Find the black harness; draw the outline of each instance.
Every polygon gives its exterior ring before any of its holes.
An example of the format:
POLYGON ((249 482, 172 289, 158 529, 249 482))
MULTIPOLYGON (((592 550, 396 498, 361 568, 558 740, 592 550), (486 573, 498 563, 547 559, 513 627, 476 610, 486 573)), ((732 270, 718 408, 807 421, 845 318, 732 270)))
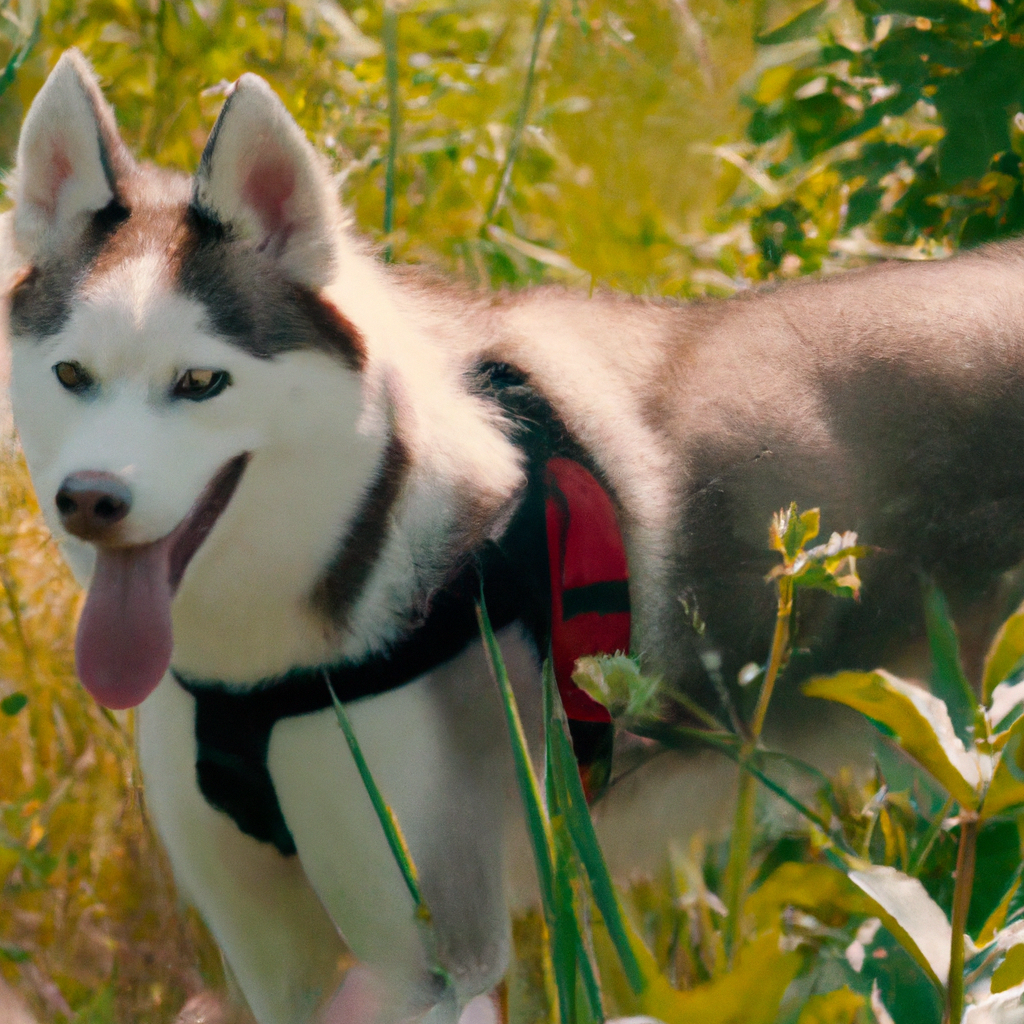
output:
MULTIPOLYGON (((519 507, 500 540, 488 542, 470 556, 445 587, 432 596, 426 615, 393 648, 356 662, 296 669, 239 693, 220 681, 194 679, 172 670, 179 684, 196 699, 197 786, 209 804, 232 817, 242 832, 275 846, 284 855, 296 854, 295 843, 282 814, 266 761, 272 729, 279 720, 323 711, 333 705, 324 677, 339 700, 348 702, 394 690, 455 657, 479 636, 474 604, 482 591, 495 631, 517 621, 522 623, 540 653, 549 650, 551 597, 545 522, 544 466, 553 455, 564 455, 587 462, 546 403, 530 386, 524 374, 500 362, 479 366, 472 383, 476 392, 498 403, 514 427, 514 441, 527 455, 527 481, 519 507)), ((591 729, 592 722, 573 729, 578 758, 585 760, 600 753, 610 741, 610 728, 591 729)))

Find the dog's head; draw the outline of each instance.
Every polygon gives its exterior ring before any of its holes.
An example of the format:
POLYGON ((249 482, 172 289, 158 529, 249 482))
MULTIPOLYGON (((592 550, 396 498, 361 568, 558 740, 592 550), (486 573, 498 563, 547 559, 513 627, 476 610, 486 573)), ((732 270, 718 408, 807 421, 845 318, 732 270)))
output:
POLYGON ((381 443, 357 431, 361 405, 359 372, 365 356, 359 332, 323 291, 345 271, 345 260, 364 265, 348 238, 328 171, 264 80, 246 74, 230 92, 192 180, 136 164, 118 134, 114 119, 85 60, 73 50, 62 57, 27 113, 20 140, 13 184, 15 242, 26 267, 10 294, 13 410, 40 502, 89 592, 79 627, 76 651, 80 677, 100 702, 115 708, 136 705, 155 687, 169 665, 179 600, 200 579, 225 602, 234 588, 280 587, 285 600, 308 586, 316 565, 324 564, 377 461, 381 443))

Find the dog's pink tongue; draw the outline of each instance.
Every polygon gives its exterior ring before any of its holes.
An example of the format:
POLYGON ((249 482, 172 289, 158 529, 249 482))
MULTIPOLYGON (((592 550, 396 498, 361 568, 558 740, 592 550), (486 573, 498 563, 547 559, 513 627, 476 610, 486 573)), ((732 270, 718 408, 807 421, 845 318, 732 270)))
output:
POLYGON ((169 666, 172 653, 171 587, 168 566, 170 537, 151 544, 119 549, 98 548, 94 574, 78 627, 76 642, 76 666, 82 683, 98 702, 112 709, 124 709, 140 704, 157 685, 169 666))

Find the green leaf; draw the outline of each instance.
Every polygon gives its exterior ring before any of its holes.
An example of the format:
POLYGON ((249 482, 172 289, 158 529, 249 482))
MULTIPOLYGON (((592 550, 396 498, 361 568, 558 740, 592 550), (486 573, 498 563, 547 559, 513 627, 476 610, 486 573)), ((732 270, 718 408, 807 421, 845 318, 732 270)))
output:
POLYGON ((1001 625, 987 652, 983 672, 982 698, 986 705, 990 704, 996 686, 1008 680, 1024 658, 1024 604, 1008 618, 1001 625))
POLYGON ((991 992, 995 994, 1005 991, 1024 982, 1024 944, 1018 944, 1009 949, 1003 961, 993 974, 991 981, 991 992))
POLYGON ((821 589, 835 596, 858 598, 861 584, 856 565, 856 559, 870 553, 870 548, 857 544, 857 535, 853 531, 842 534, 834 532, 827 543, 800 553, 791 566, 785 567, 781 573, 776 569, 771 576, 785 574, 793 577, 794 586, 804 589, 821 589))
MULTIPOLYGON (((979 947, 983 945, 982 932, 988 927, 999 907, 1007 908, 1020 881, 1021 855, 1021 839, 1016 822, 1012 820, 994 820, 983 823, 977 834, 974 877, 965 929, 979 947)), ((1004 921, 1000 921, 993 932, 1002 928, 1004 921)))
POLYGON ((28 961, 30 957, 30 953, 22 948, 14 946, 0 945, 0 958, 13 963, 22 963, 28 961))
POLYGON ((889 729, 902 749, 920 764, 965 807, 976 809, 980 801, 980 792, 990 768, 990 760, 985 755, 967 751, 954 730, 945 703, 920 687, 900 679, 883 670, 871 672, 844 672, 831 677, 816 677, 804 685, 804 694, 846 704, 889 729))
POLYGON ((942 990, 946 984, 949 972, 951 940, 952 935, 950 923, 941 909, 931 898, 919 880, 906 875, 891 867, 869 865, 849 871, 849 877, 870 899, 878 916, 904 949, 914 958, 937 987, 942 990))
POLYGON ((1005 924, 1011 905, 1020 888, 1021 880, 1019 867, 1017 876, 1006 891, 1003 897, 991 913, 976 937, 976 944, 979 948, 988 945, 1005 924))
POLYGON ((28 704, 28 697, 23 693, 17 692, 8 695, 0 701, 0 709, 6 716, 15 716, 28 704))
POLYGON ((1021 102, 1024 77, 1024 52, 1004 39, 980 50, 973 64, 961 73, 942 77, 933 100, 942 117, 947 132, 939 147, 939 167, 943 184, 953 185, 969 178, 978 178, 988 169, 992 156, 1010 149, 1010 108, 1021 102))
POLYGON ((992 749, 998 751, 1008 741, 1012 727, 1024 711, 1024 681, 1013 683, 999 683, 992 692, 989 706, 986 712, 992 749))
POLYGON ((981 809, 981 818, 984 820, 1024 804, 1024 717, 1019 717, 1007 733, 991 782, 988 787, 981 809))
POLYGON ((783 23, 754 37, 759 46, 776 45, 806 38, 815 34, 833 13, 833 7, 829 0, 819 0, 819 2, 802 11, 783 23))
MULTIPOLYGON (((615 992, 623 1012, 648 1015, 666 1024, 774 1024, 786 990, 806 962, 803 954, 785 948, 779 928, 772 928, 739 950, 734 967, 728 973, 684 991, 675 989, 659 969, 656 961, 627 919, 630 941, 649 984, 640 996, 633 996, 626 987, 615 992)), ((595 941, 602 945, 608 944, 607 933, 595 928, 595 941)))
POLYGON ((956 734, 967 745, 971 745, 978 709, 978 700, 961 666, 958 637, 944 595, 935 585, 927 585, 924 597, 925 619, 933 666, 932 691, 945 702, 956 734))

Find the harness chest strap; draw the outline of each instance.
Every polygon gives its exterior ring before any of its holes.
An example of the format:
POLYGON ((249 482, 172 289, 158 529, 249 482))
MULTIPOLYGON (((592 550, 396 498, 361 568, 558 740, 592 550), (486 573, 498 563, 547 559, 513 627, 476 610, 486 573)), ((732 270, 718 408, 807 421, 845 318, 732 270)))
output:
POLYGON ((197 783, 208 803, 232 817, 243 832, 277 847, 286 856, 297 850, 280 808, 267 764, 270 736, 276 721, 325 710, 332 705, 325 678, 339 700, 347 702, 396 689, 454 657, 478 636, 473 603, 482 586, 495 630, 525 618, 541 654, 550 643, 555 676, 567 718, 585 790, 591 799, 603 789, 610 773, 613 727, 608 712, 571 681, 577 657, 629 650, 630 614, 625 550, 611 497, 590 472, 575 460, 554 456, 543 465, 543 494, 527 495, 509 551, 491 544, 433 601, 427 620, 392 650, 354 663, 298 669, 242 693, 214 680, 194 680, 175 672, 176 680, 196 699, 197 783), (524 609, 523 602, 551 609, 543 624, 524 609), (538 587, 550 600, 535 600, 538 587))

